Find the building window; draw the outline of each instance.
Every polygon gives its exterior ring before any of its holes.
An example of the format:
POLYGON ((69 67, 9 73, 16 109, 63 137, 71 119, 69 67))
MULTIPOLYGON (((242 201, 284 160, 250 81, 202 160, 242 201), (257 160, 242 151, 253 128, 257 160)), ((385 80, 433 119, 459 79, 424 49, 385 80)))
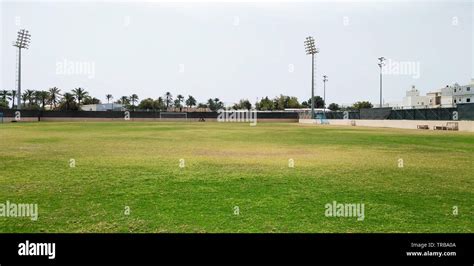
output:
POLYGON ((456 89, 454 89, 454 92, 456 92, 456 89))
POLYGON ((467 87, 466 90, 469 91, 470 91, 470 87, 467 87))
POLYGON ((466 102, 470 102, 470 98, 468 98, 467 97, 466 102))
POLYGON ((457 102, 455 98, 454 101, 455 104, 457 102))

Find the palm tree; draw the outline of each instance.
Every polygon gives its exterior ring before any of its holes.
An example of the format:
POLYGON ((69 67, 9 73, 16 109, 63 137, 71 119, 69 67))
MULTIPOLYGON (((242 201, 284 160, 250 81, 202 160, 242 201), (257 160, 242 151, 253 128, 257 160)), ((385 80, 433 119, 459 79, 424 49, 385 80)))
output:
POLYGON ((174 102, 174 107, 177 108, 181 108, 181 104, 179 100, 180 99, 175 99, 174 102))
POLYGON ((110 94, 106 94, 105 97, 106 95, 107 103, 109 103, 112 98, 113 100, 113 96, 110 94))
POLYGON ((73 89, 72 92, 76 99, 77 99, 78 103, 79 107, 81 103, 82 102, 80 101, 88 96, 88 92, 84 90, 85 89, 78 87, 80 88, 73 89))
POLYGON ((33 99, 34 101, 34 96, 35 92, 32 90, 27 90, 24 92, 25 96, 24 101, 26 106, 26 100, 28 100, 28 104, 31 105, 32 105, 33 99))
POLYGON ((218 110, 224 108, 224 104, 221 102, 219 98, 215 98, 214 100, 216 108, 216 110, 218 110))
POLYGON ((16 108, 15 107, 15 100, 17 96, 17 92, 16 90, 12 90, 10 93, 12 101, 12 109, 16 108))
POLYGON ((208 102, 207 102, 209 109, 213 110, 211 111, 216 111, 220 109, 224 108, 224 106, 222 102, 217 98, 213 99, 208 99, 208 102))
POLYGON ((69 110, 70 105, 72 105, 74 103, 75 99, 74 95, 70 93, 65 93, 63 96, 65 104, 66 104, 66 110, 69 110))
MULTIPOLYGON (((26 91, 21 95, 21 99, 23 102, 23 106, 26 106, 26 101, 28 100, 28 96, 26 92, 26 91)), ((21 105, 21 103, 18 103, 18 105, 21 105)))
POLYGON ((122 96, 119 101, 122 105, 124 108, 128 103, 129 105, 129 98, 126 96, 122 96))
POLYGON ((0 92, 0 101, 1 101, 6 103, 7 99, 10 95, 10 92, 7 90, 3 90, 1 91, 0 92))
POLYGON ((182 103, 184 99, 184 95, 183 97, 180 93, 177 97, 177 98, 181 104, 181 101, 182 103))
POLYGON ((56 104, 58 103, 60 95, 60 89, 56 88, 58 87, 54 87, 49 89, 49 102, 51 105, 51 109, 52 109, 54 105, 54 108, 56 108, 56 104))
POLYGON ((180 113, 182 111, 182 107, 181 103, 183 102, 184 98, 185 97, 180 94, 178 94, 177 99, 177 107, 181 108, 180 109, 180 113))
POLYGON ((34 104, 40 106, 39 102, 41 102, 41 91, 34 91, 33 97, 34 101, 34 104))
POLYGON ((139 99, 137 94, 132 94, 129 98, 131 103, 132 103, 133 110, 135 110, 135 104, 138 100, 139 99))
POLYGON ((178 94, 177 97, 177 98, 181 103, 184 99, 184 95, 183 97, 181 94, 178 94))
POLYGON ((187 108, 191 108, 191 107, 196 105, 196 103, 197 103, 195 98, 193 96, 189 95, 188 98, 185 103, 187 104, 185 105, 189 107, 187 108))
POLYGON ((45 107, 46 103, 49 98, 49 92, 47 91, 39 91, 39 95, 38 93, 39 99, 42 105, 41 106, 44 111, 45 107))
POLYGON ((166 104, 166 109, 168 109, 169 105, 173 104, 172 103, 172 96, 170 92, 166 92, 165 96, 166 98, 165 102, 166 104))

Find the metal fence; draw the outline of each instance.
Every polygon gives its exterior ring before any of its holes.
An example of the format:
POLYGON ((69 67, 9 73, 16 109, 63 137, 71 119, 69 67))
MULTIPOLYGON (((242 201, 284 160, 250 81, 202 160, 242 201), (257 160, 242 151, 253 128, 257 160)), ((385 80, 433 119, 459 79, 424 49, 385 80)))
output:
MULTIPOLYGON (((407 109, 375 108, 358 110, 344 111, 326 112, 318 115, 319 118, 324 117, 324 119, 360 119, 381 120, 385 119, 394 120, 474 120, 474 103, 460 104, 453 108, 439 108, 407 109)), ((125 115, 125 111, 52 111, 30 110, 21 110, 21 117, 38 117, 39 121, 41 117, 74 118, 123 118, 125 115)), ((303 112, 280 112, 257 112, 257 117, 261 119, 310 119, 311 115, 309 111, 303 112)), ((160 112, 156 111, 129 111, 129 118, 160 118, 160 112)), ((217 119, 219 113, 215 112, 187 112, 187 118, 196 119, 204 118, 205 119, 217 119)), ((17 110, 7 109, 0 109, 0 113, 3 113, 3 117, 14 117, 17 110)))
MULTIPOLYGON (((126 111, 51 111, 29 110, 0 109, 0 113, 3 113, 5 117, 15 117, 15 112, 20 111, 22 117, 37 117, 39 120, 41 117, 72 118, 122 118, 126 116, 126 111)), ((257 118, 264 119, 298 119, 298 114, 295 112, 257 112, 257 118)), ((130 118, 153 118, 160 119, 160 112, 151 111, 147 112, 145 111, 129 111, 128 113, 130 118)), ((187 112, 187 118, 194 118, 198 119, 202 118, 209 119, 217 119, 219 113, 215 112, 187 112)))
MULTIPOLYGON (((413 109, 403 109, 381 108, 376 108, 347 111, 340 111, 326 112, 324 115, 326 119, 355 119, 378 120, 382 120, 386 119, 391 120, 474 120, 474 103, 472 104, 459 104, 453 108, 435 108, 413 109)), ((309 112, 300 113, 300 119, 309 119, 311 116, 309 112)))
POLYGON ((388 119, 395 120, 402 120, 400 119, 407 120, 456 120, 456 114, 457 108, 441 108, 437 109, 431 108, 427 108, 425 109, 416 109, 396 110, 392 110, 388 119))

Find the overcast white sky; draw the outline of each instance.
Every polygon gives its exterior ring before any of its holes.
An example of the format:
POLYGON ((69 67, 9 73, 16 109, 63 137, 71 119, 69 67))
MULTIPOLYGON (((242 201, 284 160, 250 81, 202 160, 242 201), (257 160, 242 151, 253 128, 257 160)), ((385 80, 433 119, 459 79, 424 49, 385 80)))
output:
POLYGON ((15 49, 11 45, 18 29, 25 28, 31 32, 32 38, 31 48, 23 53, 23 89, 45 89, 55 86, 65 91, 78 87, 86 88, 90 94, 103 100, 105 94, 110 93, 117 99, 123 95, 139 94, 140 99, 148 97, 156 98, 169 91, 173 94, 194 95, 200 102, 215 96, 228 103, 244 98, 254 101, 258 97, 282 94, 296 96, 302 101, 310 97, 310 57, 305 55, 303 41, 308 34, 314 36, 320 50, 316 63, 316 95, 322 95, 322 74, 328 75, 327 102, 350 103, 359 100, 378 102, 379 80, 377 58, 383 55, 396 63, 401 61, 419 65, 419 78, 415 72, 408 75, 398 74, 391 64, 392 72, 384 75, 384 101, 400 101, 411 85, 416 85, 423 93, 456 82, 466 85, 474 75, 473 1, 400 2, 394 1, 380 3, 372 2, 261 2, 233 3, 199 2, 186 3, 95 1, 67 3, 47 1, 33 2, 2 1, 1 6, 0 79, 1 89, 13 89, 15 85, 15 49), (58 64, 82 62, 94 67, 94 72, 89 74, 76 69, 69 74, 58 72, 58 64))

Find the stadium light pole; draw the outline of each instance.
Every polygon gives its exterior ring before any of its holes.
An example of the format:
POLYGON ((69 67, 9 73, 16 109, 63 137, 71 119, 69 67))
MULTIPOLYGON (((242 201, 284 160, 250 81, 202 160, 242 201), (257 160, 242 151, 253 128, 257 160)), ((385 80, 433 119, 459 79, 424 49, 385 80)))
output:
POLYGON ((379 57, 378 59, 379 61, 378 65, 380 69, 380 104, 379 108, 380 108, 384 107, 382 105, 382 100, 383 102, 382 97, 382 68, 385 64, 384 61, 387 60, 383 57, 379 57))
POLYGON ((328 81, 328 77, 327 75, 323 75, 324 92, 323 95, 324 104, 324 108, 326 108, 326 82, 328 81))
POLYGON ((18 84, 17 93, 17 109, 21 109, 21 50, 24 49, 28 49, 30 44, 31 36, 28 30, 22 29, 21 29, 18 33, 16 42, 13 42, 13 46, 18 48, 18 73, 17 80, 18 84))
POLYGON ((312 73, 311 92, 311 119, 314 119, 314 107, 315 103, 314 96, 314 76, 315 54, 319 52, 319 51, 315 46, 315 41, 313 37, 311 36, 307 36, 305 42, 304 42, 307 55, 311 55, 312 59, 312 73))

